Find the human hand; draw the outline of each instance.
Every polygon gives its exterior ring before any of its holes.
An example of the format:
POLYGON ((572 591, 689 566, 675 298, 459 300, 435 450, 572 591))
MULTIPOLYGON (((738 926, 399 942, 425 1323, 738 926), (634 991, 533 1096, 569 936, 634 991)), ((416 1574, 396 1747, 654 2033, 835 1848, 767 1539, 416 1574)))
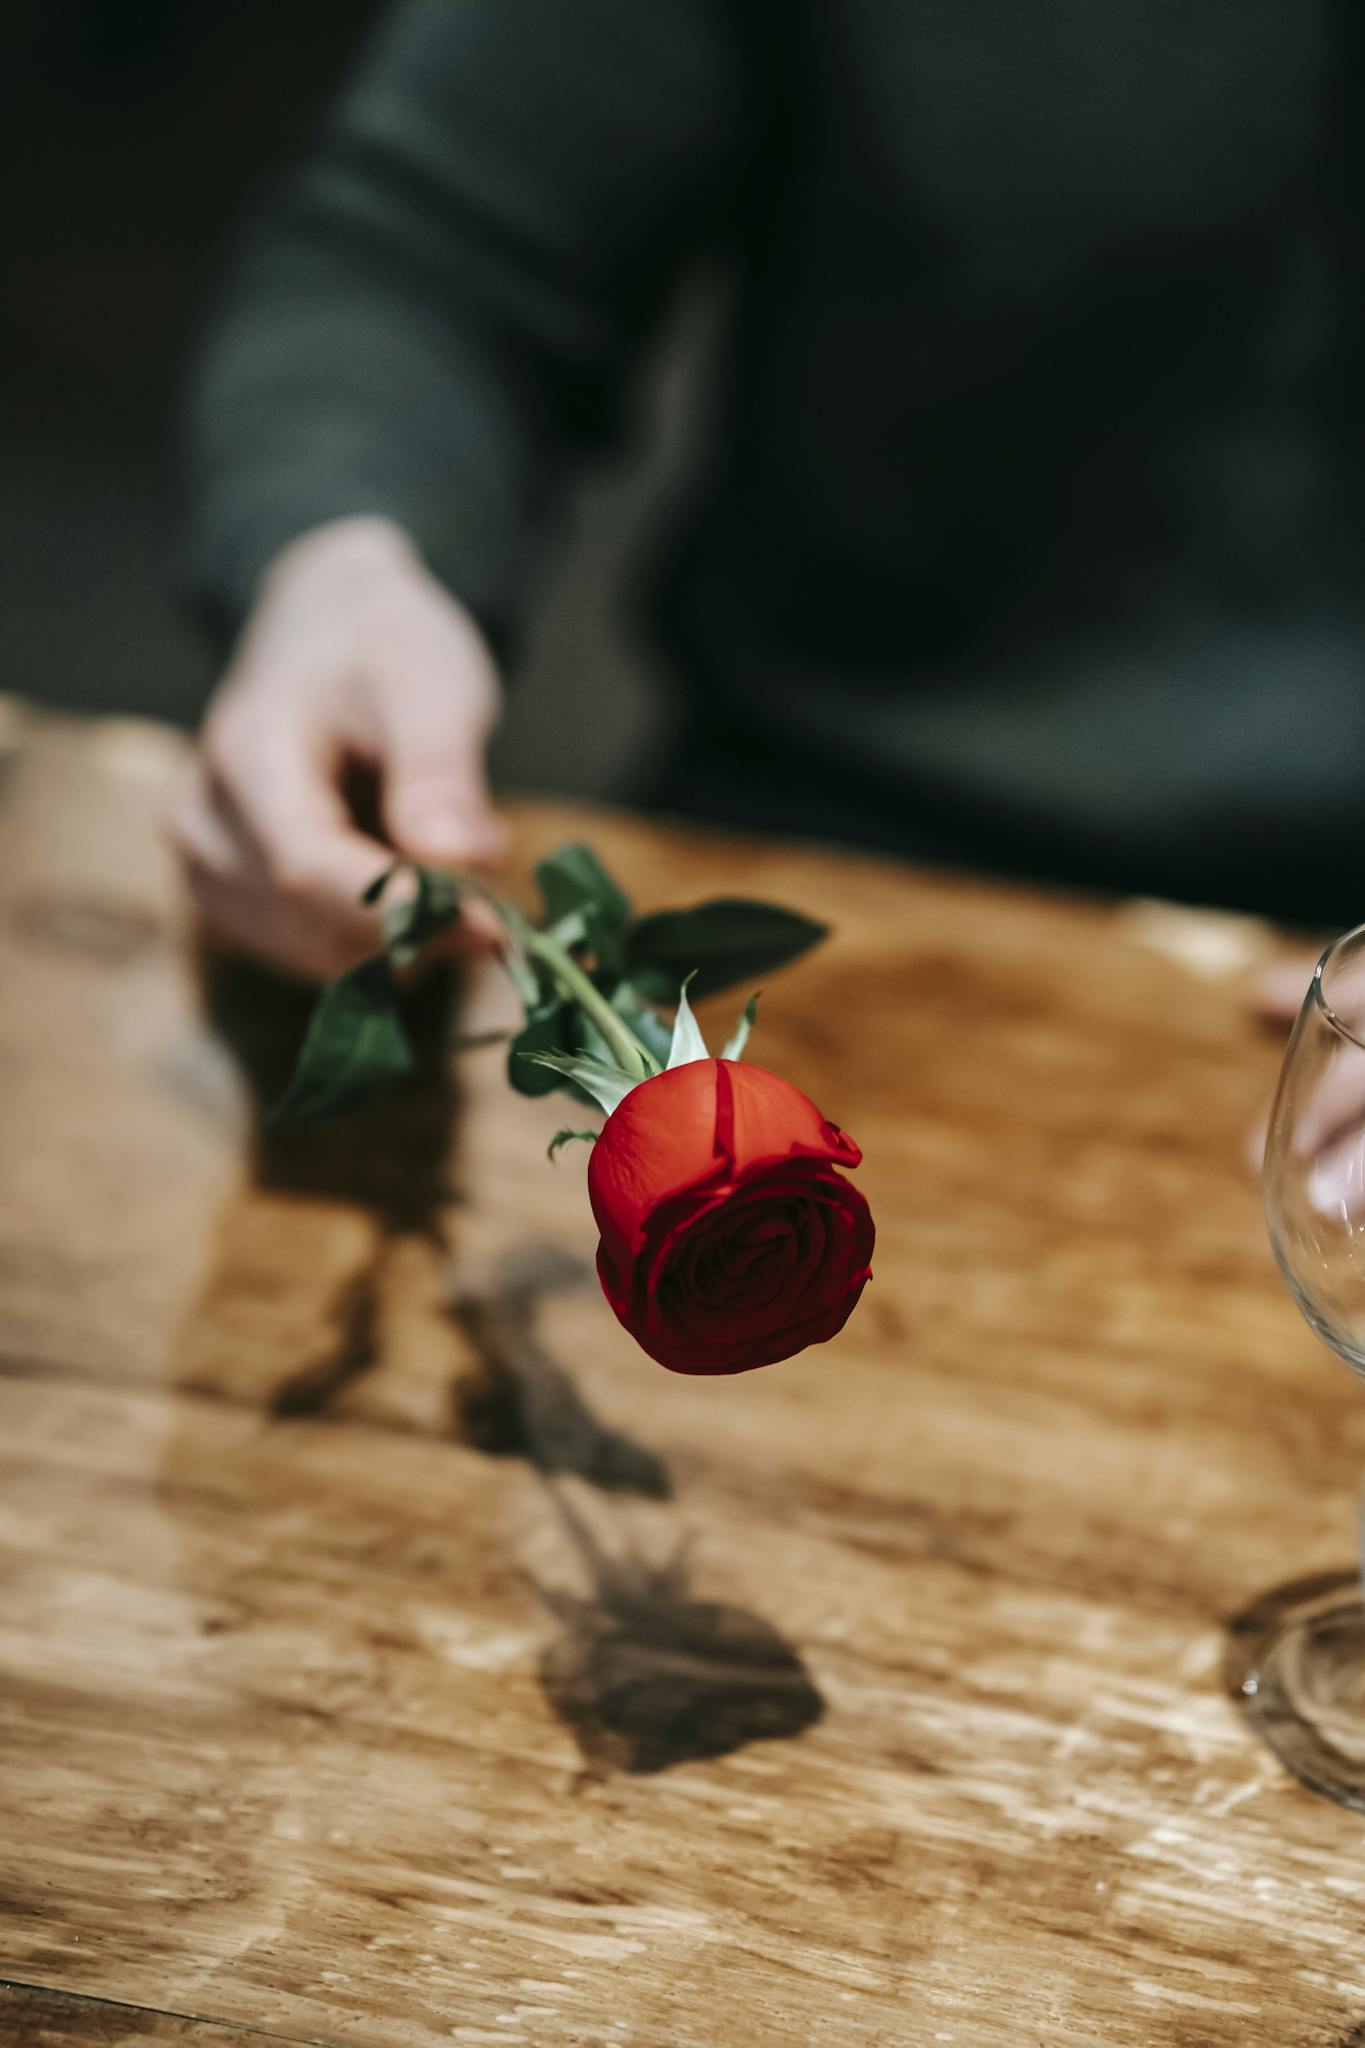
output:
MULTIPOLYGON (((382 943, 378 915, 361 905, 361 895, 396 852, 435 866, 489 866, 502 857, 506 839, 487 790, 484 752, 500 706, 500 686, 489 650, 474 622, 432 577, 401 530, 387 521, 357 517, 318 527, 283 550, 264 577, 258 601, 208 713, 193 768, 169 827, 195 904, 210 937, 300 977, 325 981, 375 953, 382 943), (358 773, 377 784, 378 819, 358 819, 350 788, 358 773)), ((475 946, 491 934, 473 908, 460 928, 463 941, 475 946)))
MULTIPOLYGON (((1314 1217, 1343 1221, 1352 1233, 1365 1210, 1365 964, 1358 941, 1348 936, 1317 963, 1307 958, 1287 964, 1257 990, 1263 1015, 1281 1025, 1305 1010, 1305 1035, 1297 1062, 1286 1067, 1287 1094, 1283 1088, 1269 1144, 1275 1149, 1280 1207, 1299 1206, 1298 1231, 1316 1232, 1314 1217), (1314 999, 1304 1008, 1310 987, 1314 999)), ((1268 1138, 1264 1126, 1253 1141, 1255 1166, 1260 1167, 1268 1138)))
MULTIPOLYGON (((1262 969, 1251 986, 1250 1002, 1256 1016, 1269 1026, 1288 1031, 1296 1020, 1313 978, 1319 955, 1315 952, 1280 960, 1262 969)), ((1253 1173, 1260 1175, 1268 1135, 1269 1107, 1248 1133, 1246 1158, 1253 1173)), ((1340 1106, 1326 1105, 1325 1121, 1331 1125, 1340 1106)))
POLYGON ((1252 1004, 1257 1016, 1268 1024, 1289 1028, 1294 1023, 1313 977, 1319 955, 1315 953, 1281 960, 1261 970, 1252 987, 1252 1004))

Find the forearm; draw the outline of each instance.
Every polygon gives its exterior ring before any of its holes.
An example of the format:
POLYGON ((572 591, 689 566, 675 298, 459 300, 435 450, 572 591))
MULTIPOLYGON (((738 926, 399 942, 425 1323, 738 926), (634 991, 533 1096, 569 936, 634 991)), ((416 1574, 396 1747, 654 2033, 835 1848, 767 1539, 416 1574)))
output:
POLYGON ((527 537, 526 510, 543 449, 534 414, 482 349, 439 320, 422 299, 373 274, 360 249, 339 250, 285 222, 261 243, 236 282, 199 371, 187 416, 185 570, 192 599, 219 632, 233 633, 248 610, 267 567, 296 537, 336 519, 363 517, 393 522, 492 633, 504 627, 527 537))
POLYGON ((189 407, 186 442, 188 580, 199 607, 230 628, 247 608, 264 565, 299 532, 336 517, 373 514, 396 522, 495 637, 514 613, 563 452, 599 440, 612 424, 621 368, 734 154, 741 131, 738 67, 726 7, 707 0, 412 0, 397 15, 315 159, 285 195, 248 257, 214 331, 189 407))

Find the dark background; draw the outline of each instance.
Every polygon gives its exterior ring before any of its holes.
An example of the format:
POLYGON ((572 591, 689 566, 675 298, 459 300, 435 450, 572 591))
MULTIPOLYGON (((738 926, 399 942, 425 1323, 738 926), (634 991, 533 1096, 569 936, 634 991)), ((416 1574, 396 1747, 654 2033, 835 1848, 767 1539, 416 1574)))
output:
MULTIPOLYGON (((212 679, 207 653, 170 598, 174 418, 188 363, 218 277, 258 198, 301 152, 384 8, 374 0, 4 0, 0 8, 0 189, 3 193, 6 313, 0 345, 0 689, 64 705, 195 720, 212 679)), ((614 599, 625 567, 687 459, 704 312, 686 315, 643 390, 635 454, 586 482, 544 593, 497 755, 503 779, 523 786, 625 794, 661 740, 659 697, 619 627, 614 599)))

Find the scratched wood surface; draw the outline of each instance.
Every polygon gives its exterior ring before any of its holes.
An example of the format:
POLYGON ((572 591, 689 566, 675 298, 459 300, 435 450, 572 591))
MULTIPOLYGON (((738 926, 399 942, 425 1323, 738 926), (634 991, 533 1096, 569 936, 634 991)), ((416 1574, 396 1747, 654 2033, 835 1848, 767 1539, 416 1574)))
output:
MULTIPOLYGON (((193 967, 155 827, 179 748, 150 727, 61 723, 12 709, 0 791, 0 1989, 0 2042, 504 2044, 504 2048, 712 2048, 732 2044, 1331 2048, 1365 2041, 1365 1824, 1296 1790, 1248 1736, 1223 1691, 1227 1619, 1303 1575, 1350 1565, 1350 1495, 1365 1454, 1365 1403, 1300 1326, 1273 1273, 1240 1149, 1278 1053, 1247 1019, 1235 979, 1201 978, 1139 915, 932 880, 852 858, 743 845, 535 804, 516 812, 519 864, 567 833, 591 834, 647 906, 743 889, 829 916, 837 937, 770 988, 756 1048, 859 1137, 880 1232, 875 1284, 837 1344, 732 1383, 668 1377, 632 1350, 593 1288, 582 1160, 543 1161, 558 1111, 507 1094, 495 1050, 441 1063, 399 1103, 315 1139, 263 1139, 252 1108, 287 1062, 299 1004, 243 971, 193 967)), ((496 987, 428 991, 418 1029, 439 1046, 452 1005, 480 1024, 507 1013, 496 987)))
POLYGON ((93 2048, 117 2044, 117 2048, 261 2048, 262 2041, 270 2038, 253 2029, 217 2025, 87 1997, 75 1997, 0 1983, 0 2048, 93 2048))

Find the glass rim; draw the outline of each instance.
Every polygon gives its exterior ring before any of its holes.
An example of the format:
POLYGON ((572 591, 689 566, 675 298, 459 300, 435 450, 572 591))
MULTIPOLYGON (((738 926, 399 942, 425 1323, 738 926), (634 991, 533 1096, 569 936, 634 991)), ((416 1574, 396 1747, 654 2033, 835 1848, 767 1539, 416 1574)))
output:
POLYGON ((1317 963, 1310 986, 1310 995, 1329 1027, 1345 1040, 1358 1049, 1365 1051, 1365 1038, 1350 1027, 1332 1006, 1323 990, 1322 979, 1324 971, 1339 952, 1354 941, 1365 939, 1365 923, 1361 923, 1340 934, 1326 947, 1317 963))

